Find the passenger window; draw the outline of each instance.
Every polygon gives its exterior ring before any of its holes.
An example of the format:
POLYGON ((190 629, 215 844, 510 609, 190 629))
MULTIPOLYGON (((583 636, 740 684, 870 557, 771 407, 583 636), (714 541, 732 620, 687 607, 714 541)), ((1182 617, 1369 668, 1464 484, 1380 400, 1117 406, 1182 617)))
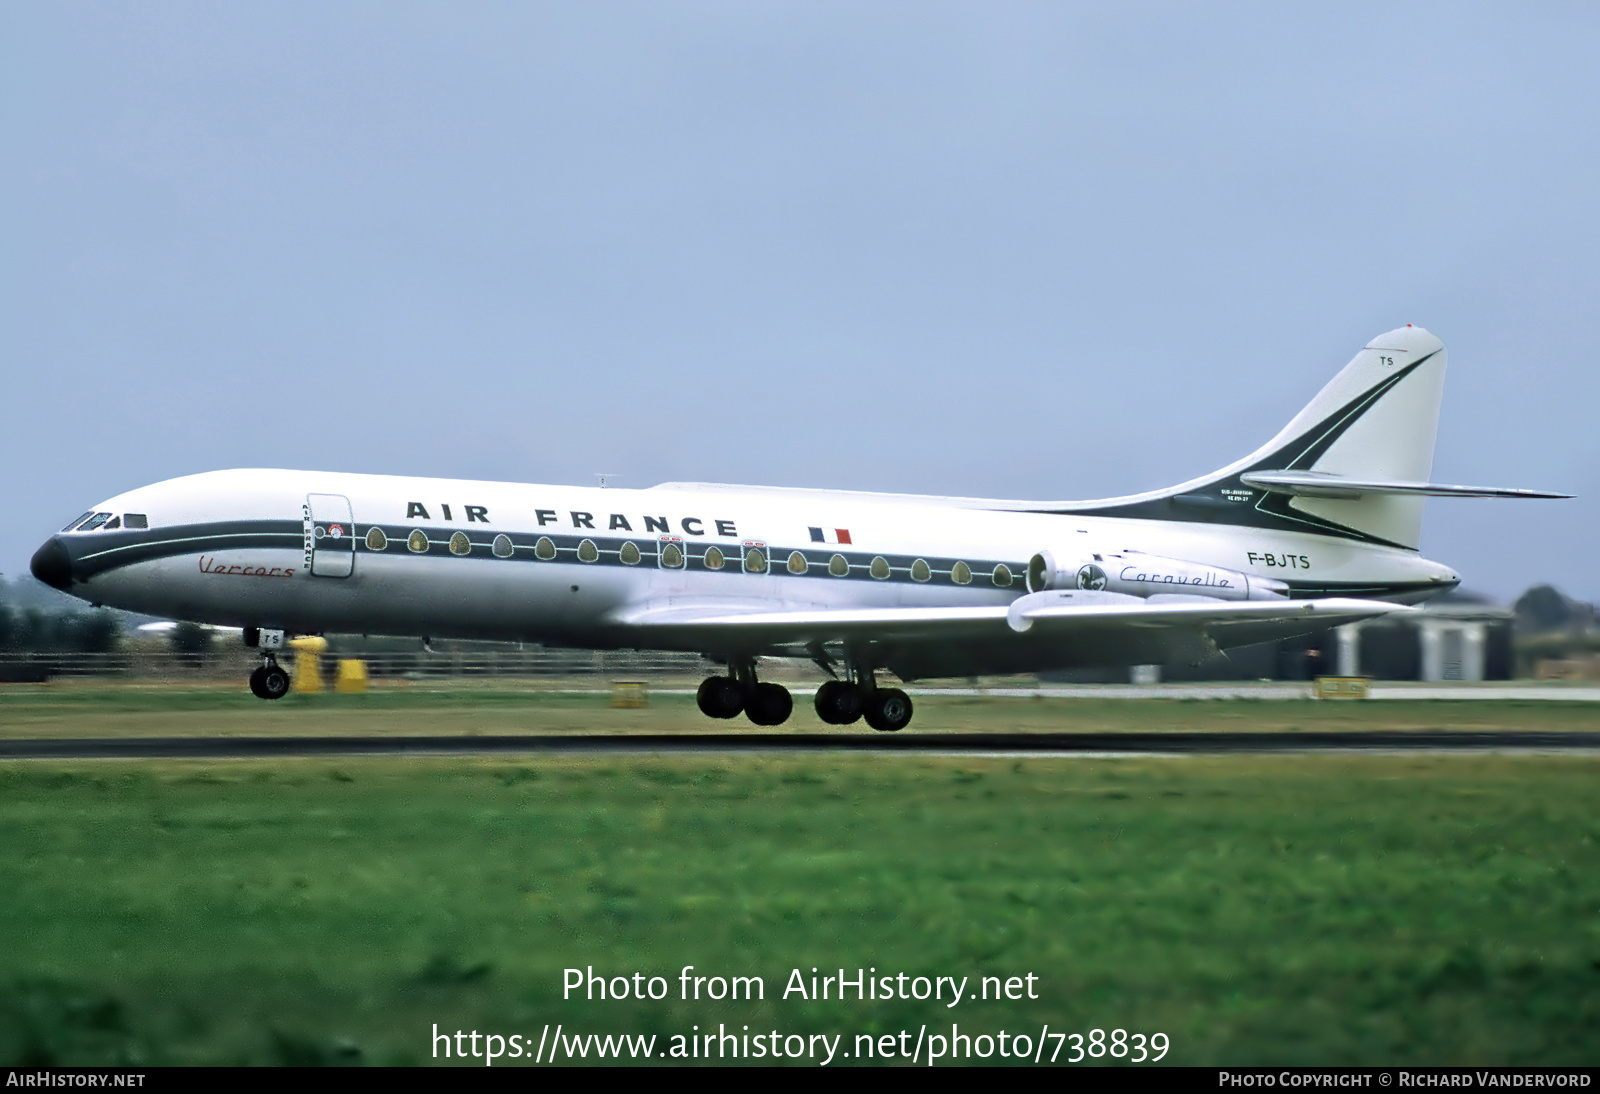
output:
POLYGON ((367 548, 372 551, 384 551, 387 546, 387 537, 381 528, 375 526, 370 528, 365 538, 367 548))
POLYGON ((725 558, 720 549, 714 546, 709 546, 705 552, 703 559, 704 567, 710 570, 721 570, 725 564, 725 558))
POLYGON ((951 575, 952 581, 957 584, 964 585, 969 584, 972 578, 971 569, 964 561, 957 561, 952 568, 951 575))
POLYGON ((467 535, 463 532, 457 531, 450 537, 449 548, 452 554, 460 556, 468 555, 471 550, 471 544, 467 535))
POLYGON ((872 559, 869 569, 869 573, 874 579, 885 580, 891 576, 890 564, 881 555, 872 559))
POLYGON ((550 537, 540 537, 535 546, 535 554, 538 559, 549 561, 556 558, 557 549, 550 537))
POLYGON ((407 539, 407 545, 409 550, 415 553, 426 553, 430 546, 428 537, 421 529, 411 531, 407 539))
POLYGON ((921 559, 916 559, 912 565, 911 570, 911 576, 915 582, 926 582, 931 579, 932 573, 931 568, 925 560, 921 559))
POLYGON ((62 529, 63 533, 70 531, 93 515, 93 512, 86 512, 75 519, 62 529))
POLYGON ((598 560, 599 556, 598 548, 592 540, 585 539, 578 545, 577 556, 580 562, 592 563, 598 560))
POLYGON ((1008 567, 1004 564, 998 564, 993 571, 992 579, 995 586, 1008 587, 1012 584, 1012 574, 1008 567))
POLYGON ((502 533, 497 535, 493 540, 491 550, 496 557, 503 558, 511 558, 514 553, 514 548, 509 536, 502 533))
POLYGON ((828 568, 830 575, 837 577, 847 577, 850 571, 850 567, 848 562, 843 555, 836 553, 831 557, 828 568))
POLYGON ((788 571, 792 574, 799 575, 805 574, 808 570, 808 564, 804 555, 800 551, 795 551, 790 554, 787 564, 788 571))
POLYGON ((682 548, 678 543, 671 540, 666 540, 661 543, 659 551, 659 564, 661 568, 683 568, 685 558, 682 548))
POLYGON ((633 542, 629 541, 624 543, 619 552, 619 558, 624 564, 632 566, 639 563, 642 556, 638 547, 633 542))
POLYGON ((767 572, 767 557, 763 545, 749 545, 745 551, 744 560, 744 570, 748 573, 760 574, 767 572))
POLYGON ((123 522, 126 529, 148 529, 148 520, 146 514, 130 513, 124 516, 123 522))

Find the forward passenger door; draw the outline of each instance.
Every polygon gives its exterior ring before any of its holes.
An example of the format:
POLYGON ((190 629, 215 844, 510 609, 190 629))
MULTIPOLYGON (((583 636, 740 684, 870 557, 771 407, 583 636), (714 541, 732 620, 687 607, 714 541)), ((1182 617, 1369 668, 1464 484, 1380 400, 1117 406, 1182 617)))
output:
POLYGON ((351 506, 347 496, 328 494, 308 494, 305 512, 305 534, 310 556, 310 571, 313 576, 336 578, 349 578, 353 572, 355 540, 351 506))

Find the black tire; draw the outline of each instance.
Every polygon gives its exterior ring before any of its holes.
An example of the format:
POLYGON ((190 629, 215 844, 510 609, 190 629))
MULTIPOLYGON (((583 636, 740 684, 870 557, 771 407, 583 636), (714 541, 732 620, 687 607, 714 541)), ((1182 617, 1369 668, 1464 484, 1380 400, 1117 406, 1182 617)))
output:
POLYGON ((265 672, 265 667, 259 667, 250 674, 248 681, 251 692, 258 698, 268 698, 264 692, 261 679, 265 672))
POLYGON ((269 700, 281 699, 290 690, 290 678, 287 672, 275 665, 256 670, 259 674, 259 690, 257 690, 257 675, 252 673, 252 689, 259 697, 269 700))
POLYGON ((818 717, 825 723, 835 725, 849 725, 857 721, 862 715, 863 699, 860 689, 845 681, 831 680, 820 686, 815 696, 814 705, 818 717))
POLYGON ((890 688, 876 690, 865 705, 864 718, 873 729, 886 732, 895 732, 904 728, 912 719, 913 707, 910 698, 902 690, 890 688))
POLYGON ((744 695, 733 680, 727 677, 715 676, 704 680, 697 690, 697 703, 702 713, 709 717, 721 719, 729 719, 737 716, 744 709, 744 695))
POLYGON ((746 699, 745 712, 751 723, 762 726, 776 726, 786 721, 792 712, 793 700, 788 690, 780 685, 769 683, 758 683, 753 691, 746 699))

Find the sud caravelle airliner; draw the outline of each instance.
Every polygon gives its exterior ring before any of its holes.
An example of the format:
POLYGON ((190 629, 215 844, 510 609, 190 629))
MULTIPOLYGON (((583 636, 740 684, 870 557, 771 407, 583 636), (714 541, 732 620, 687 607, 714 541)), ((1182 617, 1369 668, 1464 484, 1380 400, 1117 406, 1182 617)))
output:
POLYGON ((164 481, 107 499, 49 539, 31 559, 34 576, 93 604, 242 629, 263 658, 249 685, 264 700, 284 696, 291 680, 275 658, 287 635, 327 632, 528 641, 561 647, 694 651, 727 668, 699 686, 698 703, 705 715, 777 726, 792 713, 790 692, 756 676, 760 658, 809 658, 827 674, 814 703, 823 722, 898 731, 910 722, 913 704, 901 689, 877 685, 880 668, 904 681, 1092 666, 1202 661, 1228 648, 1300 635, 1400 610, 1457 586, 1459 575, 1417 552, 1425 496, 1568 497, 1537 491, 1432 484, 1429 480, 1447 358, 1440 340, 1410 325, 1376 337, 1270 442, 1216 473, 1145 494, 1086 502, 1031 502, 680 483, 630 490, 263 469, 217 471, 164 481))

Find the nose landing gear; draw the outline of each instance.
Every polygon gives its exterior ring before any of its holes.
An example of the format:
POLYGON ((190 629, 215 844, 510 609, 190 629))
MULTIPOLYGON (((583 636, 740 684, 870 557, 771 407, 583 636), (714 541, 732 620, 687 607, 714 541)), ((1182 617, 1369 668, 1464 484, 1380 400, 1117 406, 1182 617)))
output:
POLYGON ((274 655, 269 652, 264 655, 264 664, 251 673, 249 680, 250 689, 255 696, 266 700, 274 700, 282 698, 290 689, 290 678, 288 673, 279 666, 274 655))

